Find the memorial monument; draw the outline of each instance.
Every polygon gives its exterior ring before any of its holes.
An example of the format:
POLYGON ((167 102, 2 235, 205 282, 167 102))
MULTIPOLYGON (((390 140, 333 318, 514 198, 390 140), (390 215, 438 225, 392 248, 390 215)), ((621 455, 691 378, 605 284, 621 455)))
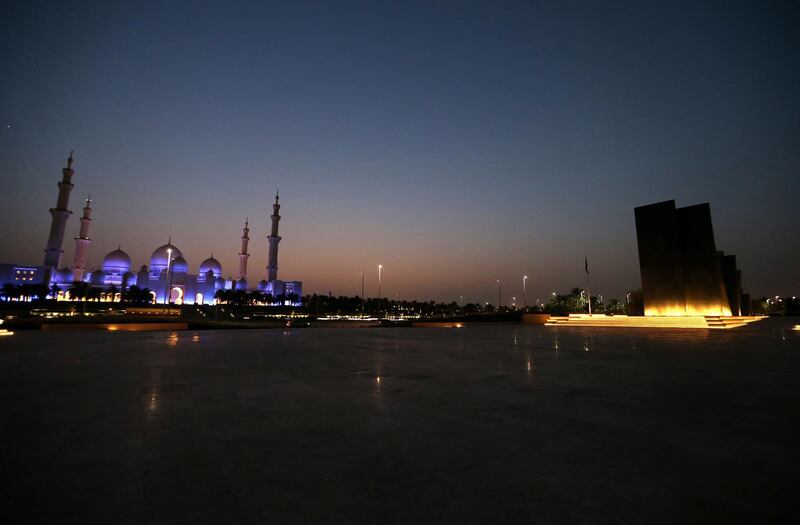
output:
POLYGON ((635 215, 645 316, 738 316, 743 315, 742 308, 741 274, 736 265, 736 257, 717 250, 714 237, 709 203, 705 203, 677 208, 674 199, 635 208, 635 215))

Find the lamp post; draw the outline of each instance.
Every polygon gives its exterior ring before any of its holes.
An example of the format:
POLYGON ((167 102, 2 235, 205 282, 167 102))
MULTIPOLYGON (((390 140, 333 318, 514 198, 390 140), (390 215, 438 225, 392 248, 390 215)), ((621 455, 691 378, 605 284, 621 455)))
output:
POLYGON ((172 249, 167 247, 168 258, 167 263, 167 285, 165 289, 164 298, 164 311, 165 313, 168 303, 168 299, 170 290, 169 289, 171 285, 170 280, 170 273, 171 257, 172 249))
POLYGON ((500 308, 502 304, 502 289, 501 282, 498 278, 497 280, 498 290, 498 312, 500 308))
POLYGON ((526 285, 526 281, 528 277, 527 275, 524 275, 522 280, 523 286, 523 309, 527 311, 527 300, 526 285))
POLYGON ((364 317, 365 313, 365 305, 364 288, 364 284, 365 272, 362 268, 361 273, 361 294, 362 318, 364 317))
POLYGON ((380 318, 381 308, 381 282, 382 268, 382 264, 379 264, 378 267, 378 318, 380 318))

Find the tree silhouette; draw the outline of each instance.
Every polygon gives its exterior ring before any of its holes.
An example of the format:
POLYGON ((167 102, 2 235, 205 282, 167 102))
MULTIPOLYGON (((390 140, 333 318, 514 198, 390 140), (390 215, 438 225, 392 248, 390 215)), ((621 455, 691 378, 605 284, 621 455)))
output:
POLYGON ((89 284, 85 282, 79 281, 74 281, 72 285, 69 290, 70 299, 79 301, 85 299, 89 288, 89 284))
POLYGON ((252 291, 248 292, 247 299, 248 304, 254 305, 258 303, 263 302, 263 294, 257 290, 252 291))
POLYGON ((6 301, 10 301, 15 298, 18 298, 18 287, 11 283, 4 283, 2 287, 2 294, 6 301))
POLYGON ((23 285, 26 291, 25 295, 33 299, 34 297, 38 300, 42 300, 46 299, 50 291, 49 286, 44 283, 36 283, 34 284, 29 284, 23 285))
POLYGON ((100 300, 102 296, 102 289, 98 287, 89 287, 86 293, 86 299, 89 300, 95 301, 95 302, 100 300))
POLYGON ((229 291, 224 289, 220 289, 215 292, 214 297, 217 303, 221 303, 226 304, 229 302, 229 291))

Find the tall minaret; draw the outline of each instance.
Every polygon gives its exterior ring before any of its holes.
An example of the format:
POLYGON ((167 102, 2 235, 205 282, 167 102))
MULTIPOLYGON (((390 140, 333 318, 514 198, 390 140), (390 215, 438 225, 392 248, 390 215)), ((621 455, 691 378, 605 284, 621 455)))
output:
POLYGON ((249 256, 248 249, 249 235, 248 220, 247 218, 243 230, 243 234, 241 238, 242 243, 241 248, 241 253, 239 253, 239 271, 238 280, 246 282, 247 264, 249 256))
POLYGON ((80 220, 81 224, 80 229, 79 236, 75 238, 75 250, 73 266, 73 281, 83 281, 85 269, 86 253, 91 242, 89 235, 89 228, 92 220, 91 217, 91 194, 86 198, 86 205, 83 209, 83 216, 80 220))
POLYGON ((278 245, 281 239, 278 235, 278 230, 280 218, 279 211, 280 210, 279 197, 278 193, 276 192, 275 202, 273 205, 273 213, 271 216, 272 223, 270 236, 267 238, 269 246, 269 253, 267 271, 267 281, 270 282, 277 280, 278 260, 278 245))
POLYGON ((73 186, 71 180, 74 173, 72 166, 74 160, 72 151, 67 161, 67 167, 62 169, 62 181, 58 182, 59 192, 56 208, 49 209, 52 217, 50 233, 45 251, 44 266, 51 270, 57 269, 60 264, 60 259, 63 252, 62 247, 67 219, 72 212, 68 210, 69 202, 69 196, 73 186))

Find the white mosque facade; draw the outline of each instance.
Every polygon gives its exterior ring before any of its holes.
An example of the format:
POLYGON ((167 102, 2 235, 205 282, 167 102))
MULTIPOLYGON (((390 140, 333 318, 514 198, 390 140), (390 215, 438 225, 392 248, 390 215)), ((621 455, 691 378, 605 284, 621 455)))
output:
POLYGON ((215 294, 220 290, 256 290, 273 297, 271 304, 299 305, 302 292, 302 281, 284 281, 277 279, 280 210, 279 195, 275 196, 270 234, 267 238, 269 255, 266 267, 268 280, 261 280, 256 287, 248 287, 247 272, 249 233, 249 222, 245 221, 243 233, 237 278, 223 278, 222 264, 211 255, 199 264, 197 273, 190 273, 190 266, 180 249, 169 241, 153 250, 148 264, 135 268, 130 256, 119 247, 106 255, 100 268, 90 272, 85 271, 86 256, 90 246, 89 228, 91 224, 91 198, 87 198, 82 217, 79 234, 75 239, 75 256, 71 267, 61 267, 62 246, 67 220, 72 213, 68 208, 69 193, 73 186, 73 157, 71 153, 59 187, 59 194, 56 208, 51 209, 52 222, 43 266, 0 264, 0 283, 25 284, 46 283, 53 289, 55 285, 60 289, 59 296, 68 298, 69 289, 76 282, 84 282, 105 292, 105 296, 112 300, 117 299, 122 291, 133 286, 150 291, 154 304, 215 304, 215 294))

